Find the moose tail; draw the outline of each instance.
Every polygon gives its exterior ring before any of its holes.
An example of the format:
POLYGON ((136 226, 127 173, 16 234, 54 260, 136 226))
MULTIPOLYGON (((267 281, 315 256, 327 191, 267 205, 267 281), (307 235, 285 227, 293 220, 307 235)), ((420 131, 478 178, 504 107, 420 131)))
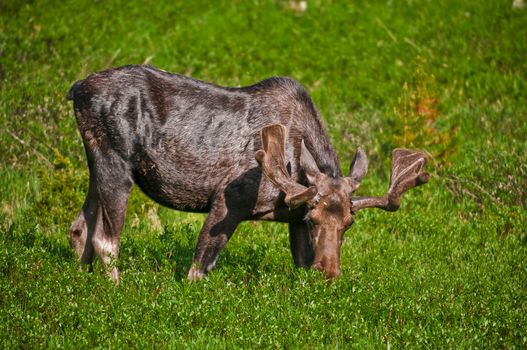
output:
POLYGON ((75 96, 76 91, 80 85, 85 81, 83 80, 79 80, 75 82, 70 89, 67 95, 67 100, 73 100, 75 96))

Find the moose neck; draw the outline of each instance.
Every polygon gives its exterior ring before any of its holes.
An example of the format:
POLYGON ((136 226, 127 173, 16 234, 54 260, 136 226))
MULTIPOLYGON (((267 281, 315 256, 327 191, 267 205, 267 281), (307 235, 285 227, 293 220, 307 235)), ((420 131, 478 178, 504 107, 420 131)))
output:
POLYGON ((305 127, 306 132, 304 132, 304 141, 306 146, 313 156, 321 172, 333 178, 341 177, 342 173, 338 161, 336 153, 331 144, 328 136, 321 122, 320 117, 317 112, 317 117, 309 120, 311 125, 305 127))

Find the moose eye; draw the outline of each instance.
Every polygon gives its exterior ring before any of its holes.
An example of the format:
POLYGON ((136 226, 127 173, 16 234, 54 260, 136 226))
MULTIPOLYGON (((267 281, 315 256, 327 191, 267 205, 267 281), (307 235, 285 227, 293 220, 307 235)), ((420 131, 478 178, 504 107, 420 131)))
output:
POLYGON ((318 213, 316 209, 314 210, 310 210, 306 216, 305 215, 305 220, 308 224, 313 225, 317 225, 321 223, 322 215, 321 216, 319 211, 318 213))

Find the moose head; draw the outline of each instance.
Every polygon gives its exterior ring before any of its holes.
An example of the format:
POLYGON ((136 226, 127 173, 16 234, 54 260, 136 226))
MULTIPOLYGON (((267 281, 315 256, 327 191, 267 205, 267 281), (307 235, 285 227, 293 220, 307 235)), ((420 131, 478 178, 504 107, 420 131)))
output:
POLYGON ((394 149, 392 156, 392 165, 390 185, 386 194, 381 197, 353 197, 367 171, 369 161, 364 151, 360 147, 353 157, 348 176, 333 178, 320 171, 312 155, 302 140, 299 163, 307 180, 307 187, 294 181, 287 170, 285 159, 285 126, 275 124, 263 128, 260 133, 263 149, 257 151, 255 157, 265 175, 273 185, 285 193, 285 202, 292 210, 305 204, 306 212, 305 219, 308 223, 314 257, 312 266, 317 270, 323 272, 329 280, 340 275, 340 251, 344 234, 354 221, 354 216, 359 210, 367 208, 378 208, 388 211, 398 211, 401 196, 409 189, 428 182, 429 174, 421 171, 427 162, 427 156, 419 151, 404 149, 394 149))

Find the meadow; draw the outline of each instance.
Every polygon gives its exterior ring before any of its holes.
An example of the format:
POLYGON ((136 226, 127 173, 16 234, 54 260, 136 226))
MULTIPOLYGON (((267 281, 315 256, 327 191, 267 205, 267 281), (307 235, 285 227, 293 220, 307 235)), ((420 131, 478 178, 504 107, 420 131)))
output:
POLYGON ((0 348, 359 348, 488 348, 526 349, 527 341, 527 9, 512 10, 510 0, 466 0, 307 1, 305 11, 297 2, 283 1, 39 1, 4 0, 0 2, 0 348), (328 284, 318 272, 295 269, 291 256, 286 224, 246 221, 237 230, 219 259, 216 269, 203 281, 193 284, 185 279, 204 215, 177 212, 157 205, 134 187, 121 240, 121 285, 115 286, 108 278, 99 262, 92 273, 81 271, 68 239, 68 230, 83 203, 89 181, 84 151, 70 102, 64 97, 72 83, 95 71, 132 63, 144 63, 226 86, 244 86, 271 76, 291 76, 304 85, 316 103, 346 173, 354 150, 361 145, 370 157, 370 168, 358 194, 382 194, 388 187, 391 150, 397 146, 424 149, 430 156, 431 182, 406 194, 397 213, 369 210, 358 213, 342 247, 342 277, 328 284))

